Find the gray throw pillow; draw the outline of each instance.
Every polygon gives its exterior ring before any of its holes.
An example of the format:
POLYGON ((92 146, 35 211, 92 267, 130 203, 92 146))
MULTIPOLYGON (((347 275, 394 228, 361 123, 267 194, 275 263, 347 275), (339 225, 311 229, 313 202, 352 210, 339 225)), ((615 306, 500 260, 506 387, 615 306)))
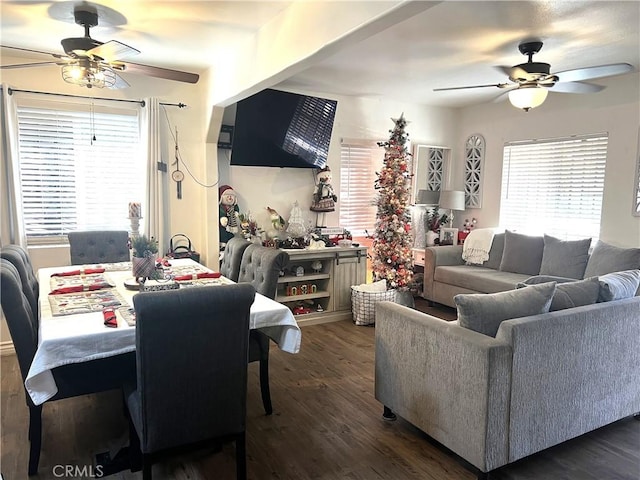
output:
POLYGON ((499 270, 530 275, 535 275, 539 274, 542 260, 544 245, 544 241, 542 236, 531 236, 520 234, 506 230, 504 248, 499 270))
POLYGON ((499 270, 504 248, 505 235, 504 233, 500 233, 494 235, 492 242, 491 248, 489 252, 489 259, 483 263, 483 267, 492 269, 499 270))
POLYGON ((640 268, 640 248, 624 248, 618 247, 599 241, 593 250, 589 259, 584 275, 585 277, 598 276, 604 275, 610 273, 640 268))
MULTIPOLYGON (((569 282, 575 282, 576 279, 564 277, 547 275, 537 275, 528 278, 522 282, 520 282, 516 285, 526 286, 527 285, 534 285, 542 283, 552 282, 556 282, 557 284, 569 282)), ((520 286, 515 288, 521 288, 520 286)))
POLYGON ((524 317, 548 312, 557 285, 553 282, 530 286, 519 289, 489 294, 459 294, 454 297, 454 301, 457 307, 458 321, 461 326, 491 336, 495 337, 501 322, 508 319, 524 317))
POLYGON ((582 279, 589 259, 589 249, 591 242, 591 238, 581 240, 569 241, 565 241, 545 234, 543 238, 544 243, 543 254, 540 269, 540 275, 546 275, 559 276, 577 279, 582 279))
POLYGON ((640 270, 627 270, 603 275, 599 277, 600 289, 599 301, 604 302, 634 297, 640 285, 640 270))
MULTIPOLYGON (((571 280, 556 284, 556 289, 554 293, 549 311, 556 311, 586 305, 594 304, 598 301, 600 290, 600 283, 598 277, 591 277, 584 280, 571 280)), ((530 285, 529 280, 535 280, 546 277, 539 276, 540 277, 533 277, 517 284, 516 288, 521 288, 525 286, 530 285)), ((548 278, 561 278, 559 277, 547 277, 548 278)))

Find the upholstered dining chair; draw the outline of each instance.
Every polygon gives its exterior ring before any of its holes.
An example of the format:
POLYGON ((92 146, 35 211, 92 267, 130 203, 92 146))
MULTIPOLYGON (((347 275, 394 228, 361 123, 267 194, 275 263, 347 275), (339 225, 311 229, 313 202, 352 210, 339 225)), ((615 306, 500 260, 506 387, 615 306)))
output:
MULTIPOLYGON (((243 255, 238 279, 239 283, 251 283, 258 293, 272 299, 276 298, 278 282, 280 271, 286 267, 289 261, 289 255, 285 251, 252 244, 246 248, 243 255)), ((269 378, 269 337, 258 330, 251 329, 249 340, 249 362, 260 361, 260 382, 261 394, 266 415, 271 415, 273 411, 270 393, 269 378)))
POLYGON ((5 259, 12 263, 18 272, 22 283, 22 288, 23 292, 27 298, 31 307, 35 321, 36 331, 38 326, 39 310, 38 302, 39 292, 39 283, 37 277, 34 272, 32 264, 27 251, 22 246, 11 244, 0 248, 0 257, 5 259))
MULTIPOLYGON (((1 257, 0 262, 0 303, 5 316, 16 354, 23 382, 24 383, 38 346, 38 327, 29 301, 23 289, 19 273, 12 263, 1 257)), ((52 373, 59 392, 47 401, 53 401, 66 398, 119 388, 124 384, 135 380, 135 352, 76 364, 71 364, 55 368, 52 373)), ((29 408, 29 425, 28 436, 30 444, 28 475, 37 475, 41 447, 42 425, 42 405, 35 405, 25 389, 27 407, 29 408)))
POLYGON ((142 292, 133 298, 136 316, 137 387, 125 395, 130 415, 130 449, 134 465, 138 465, 141 456, 144 480, 152 479, 152 464, 172 451, 214 440, 235 440, 237 479, 246 479, 246 458, 245 441, 246 419, 247 363, 250 308, 255 296, 255 289, 250 285, 228 285, 191 288, 161 292, 142 292))
POLYGON ((241 237, 236 236, 230 239, 226 244, 220 268, 220 273, 225 277, 237 283, 240 270, 241 263, 244 252, 251 242, 241 237))
POLYGON ((129 235, 127 231, 117 231, 80 231, 70 232, 67 234, 69 242, 71 261, 72 265, 106 263, 125 262, 130 260, 130 252, 128 248, 128 241, 129 235))

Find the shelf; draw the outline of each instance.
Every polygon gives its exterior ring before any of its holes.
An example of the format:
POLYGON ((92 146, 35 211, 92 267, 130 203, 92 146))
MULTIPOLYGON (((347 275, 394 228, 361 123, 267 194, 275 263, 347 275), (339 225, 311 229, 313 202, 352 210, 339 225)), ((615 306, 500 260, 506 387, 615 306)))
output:
POLYGON ((278 278, 278 283, 283 283, 304 282, 310 280, 315 280, 328 279, 332 276, 328 273, 319 273, 317 274, 310 274, 301 276, 287 275, 278 278))
POLYGON ((319 292, 305 294, 293 295, 289 296, 283 295, 285 296, 277 295, 276 301, 280 303, 288 303, 300 301, 307 299, 312 299, 330 297, 331 293, 327 291, 317 291, 319 292))

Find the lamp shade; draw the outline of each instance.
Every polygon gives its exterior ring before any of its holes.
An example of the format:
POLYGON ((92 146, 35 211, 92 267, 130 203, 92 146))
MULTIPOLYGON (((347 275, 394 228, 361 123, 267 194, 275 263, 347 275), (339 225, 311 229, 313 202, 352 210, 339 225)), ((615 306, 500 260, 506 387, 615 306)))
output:
POLYGON ((529 109, 537 107, 543 104, 548 94, 548 89, 544 87, 539 87, 534 85, 528 86, 525 85, 513 90, 508 93, 509 99, 512 105, 523 110, 528 111, 529 109))
POLYGON ((439 203, 440 191, 434 191, 421 189, 417 191, 416 201, 416 205, 436 205, 439 203))
POLYGON ((463 191, 444 190, 440 192, 439 203, 440 207, 444 209, 457 210, 465 210, 465 195, 463 191))

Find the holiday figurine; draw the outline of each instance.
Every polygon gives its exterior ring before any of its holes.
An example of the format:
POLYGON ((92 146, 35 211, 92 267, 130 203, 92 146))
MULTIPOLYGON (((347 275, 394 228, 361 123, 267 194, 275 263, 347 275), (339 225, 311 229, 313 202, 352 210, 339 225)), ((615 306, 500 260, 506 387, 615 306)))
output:
POLYGON ((219 220, 220 224, 219 229, 219 233, 220 249, 223 250, 230 239, 239 232, 239 219, 238 221, 239 210, 236 193, 233 188, 227 185, 224 185, 219 188, 219 220))
POLYGON ((269 212, 270 218, 272 225, 272 229, 268 232, 268 236, 273 239, 277 238, 282 230, 284 230, 285 225, 285 221, 281 215, 275 210, 270 207, 266 207, 267 211, 269 212))
POLYGON ((318 181, 314 191, 310 210, 318 213, 316 224, 317 228, 324 226, 325 212, 331 212, 335 211, 335 202, 337 201, 337 197, 331 185, 331 172, 328 166, 327 166, 320 170, 317 177, 318 181))

